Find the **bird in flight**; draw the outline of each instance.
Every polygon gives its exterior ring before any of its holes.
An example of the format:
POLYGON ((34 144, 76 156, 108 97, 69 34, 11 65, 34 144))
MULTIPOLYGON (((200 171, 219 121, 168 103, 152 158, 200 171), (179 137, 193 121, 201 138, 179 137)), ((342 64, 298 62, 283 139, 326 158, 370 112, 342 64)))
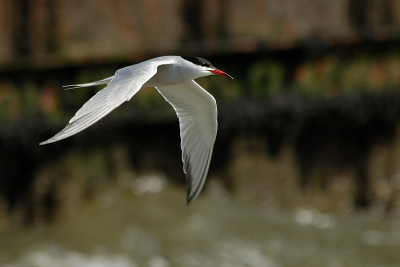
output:
POLYGON ((187 207, 195 200, 204 186, 210 163, 217 131, 217 107, 215 98, 193 80, 202 76, 219 75, 233 79, 229 74, 215 68, 208 60, 198 57, 164 56, 155 58, 117 70, 114 76, 94 82, 81 84, 63 86, 67 89, 71 89, 108 84, 105 88, 99 91, 80 108, 67 126, 54 136, 47 140, 40 143, 42 145, 52 143, 69 137, 87 128, 97 122, 123 103, 130 100, 142 87, 155 87, 165 100, 171 104, 175 111, 179 120, 183 168, 186 175, 187 195, 187 207))

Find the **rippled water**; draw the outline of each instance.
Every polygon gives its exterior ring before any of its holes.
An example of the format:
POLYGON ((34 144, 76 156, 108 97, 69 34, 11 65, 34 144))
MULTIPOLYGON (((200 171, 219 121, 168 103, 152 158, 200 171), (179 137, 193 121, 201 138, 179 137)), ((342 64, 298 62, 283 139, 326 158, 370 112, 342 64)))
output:
POLYGON ((147 266, 151 267, 194 266, 220 266, 224 267, 237 266, 271 267, 284 266, 326 266, 331 267, 354 266, 400 266, 400 222, 391 218, 377 218, 364 213, 355 212, 346 216, 321 213, 312 209, 304 208, 293 211, 281 210, 246 204, 233 200, 225 190, 211 182, 206 192, 188 208, 185 207, 185 192, 182 188, 166 183, 166 179, 161 175, 149 175, 127 184, 110 188, 99 194, 97 198, 80 212, 77 217, 59 221, 49 227, 13 230, 0 233, 0 266, 15 267, 19 266, 68 267, 83 266, 126 267, 147 266))

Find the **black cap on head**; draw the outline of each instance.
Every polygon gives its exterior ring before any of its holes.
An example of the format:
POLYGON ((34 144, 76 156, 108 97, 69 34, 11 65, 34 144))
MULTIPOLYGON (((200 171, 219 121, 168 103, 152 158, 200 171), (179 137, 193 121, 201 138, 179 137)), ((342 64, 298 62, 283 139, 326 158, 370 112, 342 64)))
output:
POLYGON ((194 64, 204 67, 208 67, 216 69, 215 68, 209 61, 208 61, 202 58, 198 57, 182 57, 182 58, 191 62, 194 64))

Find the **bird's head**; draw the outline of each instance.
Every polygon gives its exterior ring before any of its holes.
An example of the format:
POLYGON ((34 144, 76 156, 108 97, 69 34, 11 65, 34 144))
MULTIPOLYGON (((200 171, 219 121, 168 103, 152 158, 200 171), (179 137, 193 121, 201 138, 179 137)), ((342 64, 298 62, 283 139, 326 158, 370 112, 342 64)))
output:
POLYGON ((222 71, 217 69, 208 61, 202 58, 198 57, 181 57, 185 60, 193 64, 195 69, 203 73, 202 77, 203 76, 212 75, 219 75, 225 77, 227 77, 233 79, 233 77, 226 73, 222 71))

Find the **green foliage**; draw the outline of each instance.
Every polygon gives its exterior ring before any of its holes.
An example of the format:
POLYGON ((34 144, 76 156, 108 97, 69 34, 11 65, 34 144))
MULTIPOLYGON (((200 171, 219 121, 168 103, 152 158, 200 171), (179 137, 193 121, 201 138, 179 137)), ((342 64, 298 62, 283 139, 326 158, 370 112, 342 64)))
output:
MULTIPOLYGON (((333 53, 313 60, 309 60, 294 66, 290 66, 280 61, 259 58, 252 62, 243 63, 239 62, 233 80, 220 77, 207 77, 196 80, 202 87, 213 95, 219 103, 228 102, 243 97, 249 97, 255 99, 262 99, 280 92, 284 87, 286 92, 309 96, 320 94, 331 95, 344 94, 356 94, 362 92, 379 92, 389 88, 394 88, 400 86, 400 52, 389 52, 385 54, 359 54, 348 57, 333 53), (288 71, 294 67, 294 73, 288 71)), ((3 79, 0 84, 0 120, 13 120, 23 116, 33 117, 43 113, 49 121, 57 122, 64 121, 71 116, 95 93, 105 86, 101 86, 64 91, 61 87, 60 77, 51 77, 47 80, 39 82, 30 74, 20 80, 11 80, 3 79)), ((164 100, 154 88, 142 88, 139 92, 131 101, 135 103, 136 108, 145 110, 157 108, 169 108, 169 104, 164 100)), ((115 66, 107 67, 84 67, 78 70, 74 78, 68 83, 73 84, 90 82, 112 76, 115 72, 115 66)), ((219 65, 220 68, 231 72, 233 67, 219 65)))
POLYGON ((24 85, 23 87, 24 93, 22 96, 22 100, 23 110, 26 115, 33 115, 37 113, 38 111, 39 95, 39 91, 34 81, 27 81, 24 85))
POLYGON ((301 94, 312 94, 325 93, 330 94, 335 93, 339 91, 339 81, 341 74, 339 60, 338 56, 327 56, 312 62, 307 62, 301 65, 296 69, 293 79, 293 88, 294 92, 301 94))
POLYGON ((201 86, 211 94, 218 100, 221 100, 225 102, 228 102, 233 99, 240 97, 243 92, 243 87, 242 83, 239 79, 235 77, 234 80, 229 79, 220 77, 207 77, 196 80, 199 84, 201 86))
POLYGON ((250 91, 251 96, 255 98, 261 98, 277 92, 283 87, 283 83, 285 74, 285 69, 283 65, 277 62, 258 62, 250 66, 248 73, 248 79, 250 91))
POLYGON ((351 93, 357 93, 365 91, 372 92, 377 92, 385 90, 385 88, 399 86, 400 84, 400 54, 392 54, 384 56, 364 54, 349 58, 344 58, 340 59, 338 55, 325 56, 314 61, 310 61, 298 66, 293 77, 293 88, 294 92, 302 94, 328 94, 351 93))
POLYGON ((5 120, 14 119, 18 117, 21 113, 22 104, 21 103, 21 93, 19 89, 13 84, 6 83, 0 85, 0 121, 5 120))
POLYGON ((149 109, 157 107, 161 107, 169 105, 164 99, 158 92, 155 88, 145 87, 143 87, 134 97, 131 101, 135 103, 136 103, 137 107, 140 108, 145 109, 149 109))

